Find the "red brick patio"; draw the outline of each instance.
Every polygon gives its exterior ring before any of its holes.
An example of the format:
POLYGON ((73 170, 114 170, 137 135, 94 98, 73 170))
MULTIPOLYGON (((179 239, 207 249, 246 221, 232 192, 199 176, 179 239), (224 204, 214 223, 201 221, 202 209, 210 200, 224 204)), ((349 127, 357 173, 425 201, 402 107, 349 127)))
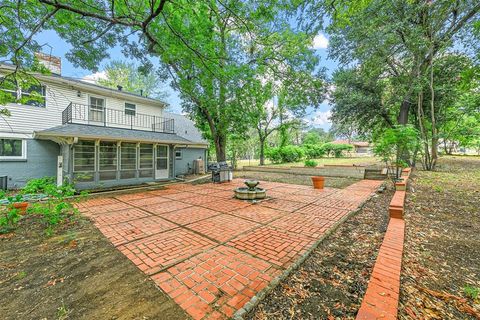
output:
POLYGON ((141 270, 147 274, 177 303, 195 319, 222 319, 230 317, 298 259, 326 232, 375 192, 382 181, 363 180, 341 190, 328 188, 321 191, 304 186, 270 182, 264 182, 260 185, 268 190, 269 199, 253 204, 231 198, 233 188, 243 185, 243 180, 237 179, 230 183, 193 185, 183 184, 170 185, 164 190, 147 191, 106 198, 94 198, 78 204, 80 211, 91 218, 102 233, 141 270))

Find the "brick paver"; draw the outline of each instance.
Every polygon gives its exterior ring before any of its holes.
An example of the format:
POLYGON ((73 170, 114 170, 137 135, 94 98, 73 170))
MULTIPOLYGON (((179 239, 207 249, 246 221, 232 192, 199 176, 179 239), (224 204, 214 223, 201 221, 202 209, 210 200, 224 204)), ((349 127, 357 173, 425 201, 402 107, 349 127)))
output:
POLYGON ((299 257, 314 241, 310 238, 302 235, 290 233, 283 230, 276 229, 268 226, 266 226, 254 230, 238 237, 227 243, 229 245, 263 259, 278 266, 283 267, 292 262, 293 262, 295 257, 299 257))
POLYGON ((224 242, 244 232, 259 226, 258 223, 253 222, 240 218, 224 214, 215 216, 188 225, 188 228, 198 232, 209 237, 210 238, 220 242, 224 242))
POLYGON ((154 214, 161 214, 178 210, 188 207, 192 206, 191 205, 187 203, 166 199, 166 201, 152 205, 148 206, 145 206, 144 209, 145 210, 154 214))
POLYGON ((143 238, 158 233, 178 227, 177 225, 159 217, 153 216, 150 217, 138 219, 107 225, 103 225, 99 224, 99 229, 106 237, 110 239, 115 246, 129 242, 136 239, 143 238))
POLYGON ((271 264, 260 259, 255 258, 234 248, 219 246, 170 268, 165 272, 152 276, 153 280, 193 317, 197 319, 204 317, 208 313, 215 314, 224 319, 232 316, 235 311, 243 306, 252 297, 267 285, 278 272, 271 264))
POLYGON ((195 206, 191 206, 193 207, 189 207, 171 212, 162 214, 161 217, 173 222, 177 224, 184 225, 190 224, 207 218, 221 214, 220 212, 201 207, 195 206))
POLYGON ((267 207, 288 212, 293 212, 305 206, 306 204, 304 203, 291 201, 287 200, 287 196, 285 195, 280 199, 275 198, 262 202, 261 205, 267 207))
POLYGON ((119 246, 119 250, 123 253, 130 259, 143 271, 148 274, 153 274, 168 266, 212 247, 216 244, 208 239, 197 234, 182 228, 179 228, 157 234, 119 246))
POLYGON ((273 220, 286 214, 286 212, 258 205, 254 205, 228 212, 229 214, 254 221, 260 223, 267 223, 273 220))
POLYGON ((140 218, 148 217, 152 215, 147 212, 137 208, 131 208, 129 209, 111 212, 104 212, 106 213, 96 215, 91 218, 98 225, 107 225, 119 223, 140 218))
POLYGON ((292 213, 274 221, 269 225, 279 229, 285 230, 289 232, 307 236, 312 238, 317 239, 325 233, 333 224, 332 220, 328 220, 323 217, 315 215, 307 215, 299 213, 292 213))
POLYGON ((157 190, 124 194, 109 198, 96 198, 77 204, 78 209, 90 217, 107 238, 141 270, 151 277, 160 287, 195 319, 225 319, 230 317, 254 296, 267 286, 269 282, 293 263, 336 223, 346 216, 374 192, 381 182, 362 180, 342 190, 330 188, 315 190, 308 186, 292 185, 274 182, 260 183, 261 187, 267 189, 267 199, 254 204, 233 198, 233 189, 243 185, 243 179, 235 179, 231 183, 195 185, 176 184, 157 190))

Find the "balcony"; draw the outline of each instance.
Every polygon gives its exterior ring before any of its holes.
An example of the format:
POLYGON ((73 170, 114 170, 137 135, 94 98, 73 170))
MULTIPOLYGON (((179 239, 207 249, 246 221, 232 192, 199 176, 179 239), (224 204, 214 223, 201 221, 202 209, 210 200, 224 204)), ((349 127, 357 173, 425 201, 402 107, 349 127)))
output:
POLYGON ((174 128, 174 119, 167 118, 139 113, 129 114, 122 110, 112 109, 91 105, 86 105, 70 103, 66 109, 62 112, 62 124, 80 124, 118 128, 166 133, 175 133, 174 128))

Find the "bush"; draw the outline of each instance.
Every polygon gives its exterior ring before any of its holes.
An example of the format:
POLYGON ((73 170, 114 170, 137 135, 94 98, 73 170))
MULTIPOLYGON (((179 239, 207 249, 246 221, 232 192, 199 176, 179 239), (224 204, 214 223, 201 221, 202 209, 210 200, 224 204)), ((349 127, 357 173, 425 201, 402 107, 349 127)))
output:
POLYGON ((313 159, 320 158, 324 156, 325 156, 325 149, 320 145, 310 144, 307 144, 303 145, 304 152, 307 158, 309 159, 313 159))
POLYGON ((342 157, 344 151, 349 151, 353 150, 353 146, 349 144, 343 144, 325 143, 322 147, 327 155, 329 156, 333 156, 336 158, 342 157))
POLYGON ((280 153, 280 148, 269 148, 265 150, 265 157, 274 163, 281 163, 282 161, 282 159, 280 153))
POLYGON ((270 148, 266 150, 265 155, 268 159, 274 163, 285 163, 296 162, 302 160, 305 156, 305 152, 301 147, 297 146, 290 145, 282 148, 270 148))
POLYGON ((310 160, 305 160, 304 165, 306 167, 316 167, 318 164, 319 163, 313 160, 309 159, 310 160))
POLYGON ((393 128, 387 128, 375 143, 374 152, 376 156, 381 158, 384 163, 389 167, 395 167, 394 174, 390 177, 394 180, 399 179, 399 169, 408 165, 404 158, 403 158, 405 154, 412 154, 418 146, 418 132, 413 126, 404 126, 400 125, 393 128))

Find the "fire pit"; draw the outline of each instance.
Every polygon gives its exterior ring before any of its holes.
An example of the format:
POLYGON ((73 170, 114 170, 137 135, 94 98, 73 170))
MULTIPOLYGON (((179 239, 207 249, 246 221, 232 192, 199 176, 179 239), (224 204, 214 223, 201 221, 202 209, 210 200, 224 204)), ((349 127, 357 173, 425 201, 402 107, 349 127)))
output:
POLYGON ((255 200, 264 199, 266 196, 266 190, 262 188, 256 187, 259 183, 259 181, 255 180, 247 180, 244 182, 247 187, 241 187, 237 188, 234 190, 235 196, 237 199, 244 200, 255 200))

